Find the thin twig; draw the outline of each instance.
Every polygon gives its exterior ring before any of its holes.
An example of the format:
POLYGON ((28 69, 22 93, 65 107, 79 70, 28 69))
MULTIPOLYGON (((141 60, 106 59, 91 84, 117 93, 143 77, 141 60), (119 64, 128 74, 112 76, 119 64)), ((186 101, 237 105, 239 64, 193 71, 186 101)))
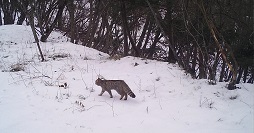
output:
POLYGON ((241 100, 240 101, 245 104, 251 108, 254 108, 252 107, 248 104, 245 102, 241 100))
POLYGON ((114 105, 115 97, 112 102, 112 104, 109 104, 109 103, 105 101, 100 101, 103 102, 110 106, 112 111, 113 117, 115 116, 114 108, 113 103, 114 105))

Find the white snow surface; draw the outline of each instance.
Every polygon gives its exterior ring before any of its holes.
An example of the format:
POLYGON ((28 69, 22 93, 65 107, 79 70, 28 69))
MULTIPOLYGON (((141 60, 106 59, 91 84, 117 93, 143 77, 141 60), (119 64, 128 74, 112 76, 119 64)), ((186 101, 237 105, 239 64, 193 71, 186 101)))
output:
POLYGON ((110 60, 108 55, 93 49, 78 45, 68 42, 68 38, 57 32, 53 32, 47 42, 40 42, 41 47, 46 61, 41 63, 38 50, 30 27, 26 26, 8 25, 0 26, 0 133, 100 133, 104 132, 109 133, 214 133, 254 133, 254 84, 237 84, 242 89, 230 90, 225 89, 226 83, 219 82, 215 85, 208 85, 207 80, 197 80, 193 79, 180 68, 177 65, 153 60, 148 60, 129 56, 116 60, 110 60), (128 100, 119 100, 120 95, 112 91, 114 97, 110 98, 107 92, 100 96, 101 87, 94 84, 99 74, 106 79, 117 79, 124 80, 129 86, 135 94, 136 98, 128 97, 128 100), (21 68, 22 71, 12 72, 15 67, 21 68), (67 82, 67 87, 58 87, 67 82))

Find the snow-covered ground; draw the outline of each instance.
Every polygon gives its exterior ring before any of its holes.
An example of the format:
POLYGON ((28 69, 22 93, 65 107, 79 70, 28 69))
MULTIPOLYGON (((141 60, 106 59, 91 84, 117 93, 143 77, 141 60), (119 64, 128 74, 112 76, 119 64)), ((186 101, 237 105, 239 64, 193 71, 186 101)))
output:
POLYGON ((254 84, 239 84, 240 89, 230 91, 225 88, 226 83, 217 83, 217 85, 208 85, 207 80, 194 80, 176 65, 163 62, 132 57, 125 57, 118 60, 109 60, 107 54, 88 48, 67 42, 67 38, 56 32, 52 33, 47 43, 40 43, 47 62, 40 62, 37 47, 29 26, 8 25, 0 27, 0 133, 91 133, 156 133, 254 133, 254 84), (113 90, 113 98, 109 98, 109 93, 104 93, 102 97, 98 95, 102 89, 94 84, 99 74, 107 79, 121 79, 125 81, 136 95, 135 99, 128 97, 127 101, 123 100, 119 100, 120 96, 113 90), (67 87, 58 87, 67 83, 67 87), (13 72, 19 69, 22 71, 13 72))

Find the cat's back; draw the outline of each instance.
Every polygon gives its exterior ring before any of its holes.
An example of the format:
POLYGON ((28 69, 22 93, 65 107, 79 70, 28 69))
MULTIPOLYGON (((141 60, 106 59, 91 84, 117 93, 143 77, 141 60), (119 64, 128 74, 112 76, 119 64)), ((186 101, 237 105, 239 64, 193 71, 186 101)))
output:
POLYGON ((119 86, 125 87, 128 85, 124 82, 126 81, 120 80, 104 80, 104 83, 109 86, 116 87, 121 87, 119 86))
POLYGON ((95 83, 97 84, 95 85, 97 85, 108 88, 113 88, 111 89, 115 88, 113 89, 120 88, 129 88, 129 87, 125 82, 124 80, 103 80, 98 78, 95 83))

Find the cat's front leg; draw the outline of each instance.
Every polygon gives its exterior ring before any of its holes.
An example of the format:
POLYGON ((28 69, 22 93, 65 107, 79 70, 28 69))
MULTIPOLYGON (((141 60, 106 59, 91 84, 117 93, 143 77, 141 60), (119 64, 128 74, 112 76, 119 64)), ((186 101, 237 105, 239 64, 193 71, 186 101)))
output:
POLYGON ((100 92, 99 96, 103 96, 101 95, 106 91, 102 89, 101 94, 100 92))

